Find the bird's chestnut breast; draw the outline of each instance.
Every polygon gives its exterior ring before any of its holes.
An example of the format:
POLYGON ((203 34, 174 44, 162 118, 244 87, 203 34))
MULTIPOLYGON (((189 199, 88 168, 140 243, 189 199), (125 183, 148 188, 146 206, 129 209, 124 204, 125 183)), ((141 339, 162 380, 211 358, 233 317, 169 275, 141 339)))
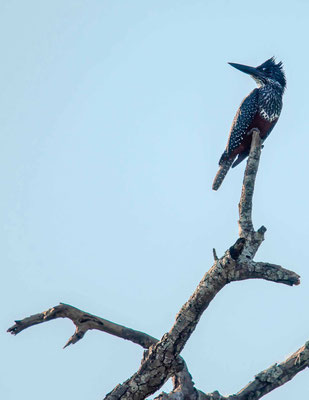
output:
POLYGON ((262 117, 259 113, 256 113, 256 114, 249 126, 245 134, 241 143, 237 148, 233 150, 232 154, 230 156, 234 157, 238 154, 245 152, 249 153, 251 145, 252 137, 252 135, 248 132, 254 128, 255 128, 259 129, 261 138, 262 140, 266 139, 267 136, 275 124, 277 122, 278 118, 272 121, 268 121, 262 117))

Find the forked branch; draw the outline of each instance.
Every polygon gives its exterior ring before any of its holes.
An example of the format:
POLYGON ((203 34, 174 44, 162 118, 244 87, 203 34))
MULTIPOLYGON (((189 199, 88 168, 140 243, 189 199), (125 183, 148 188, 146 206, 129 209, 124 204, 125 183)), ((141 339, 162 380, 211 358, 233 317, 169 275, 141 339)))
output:
POLYGON ((60 304, 45 311, 20 320, 16 320, 14 325, 6 331, 12 334, 16 335, 22 331, 32 326, 53 320, 59 318, 68 318, 75 324, 76 328, 75 332, 69 339, 63 348, 75 343, 84 337, 85 333, 89 330, 99 330, 132 342, 137 344, 147 349, 158 341, 158 340, 142 332, 131 329, 96 316, 78 309, 68 304, 60 303, 60 304))

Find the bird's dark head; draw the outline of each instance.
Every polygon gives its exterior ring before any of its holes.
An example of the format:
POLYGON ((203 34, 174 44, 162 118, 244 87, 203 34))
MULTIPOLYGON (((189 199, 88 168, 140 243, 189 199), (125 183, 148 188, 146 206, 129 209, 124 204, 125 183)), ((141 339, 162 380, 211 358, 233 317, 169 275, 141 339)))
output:
POLYGON ((268 84, 273 85, 279 86, 284 90, 286 86, 286 80, 283 68, 282 62, 276 63, 274 57, 272 57, 257 67, 252 67, 244 65, 232 63, 229 63, 230 65, 239 70, 252 76, 253 79, 257 82, 259 86, 263 86, 268 84))

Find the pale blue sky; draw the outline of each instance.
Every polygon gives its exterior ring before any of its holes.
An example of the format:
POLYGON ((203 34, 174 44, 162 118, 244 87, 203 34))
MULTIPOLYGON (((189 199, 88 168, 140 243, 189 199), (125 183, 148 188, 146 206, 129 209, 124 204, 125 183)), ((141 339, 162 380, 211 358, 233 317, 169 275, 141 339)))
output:
MULTIPOLYGON (((75 329, 69 320, 59 320, 31 328, 16 337, 4 333, 13 321, 44 310, 62 301, 114 321, 159 337, 171 328, 176 314, 212 263, 212 247, 221 255, 237 238, 237 210, 244 164, 231 171, 218 192, 212 192, 211 186, 234 114, 241 101, 255 86, 254 80, 227 65, 227 61, 257 65, 274 55, 284 62, 288 84, 281 118, 265 145, 257 180, 254 207, 254 221, 257 228, 263 224, 268 228, 266 239, 255 259, 281 264, 301 274, 301 286, 293 288, 262 281, 246 281, 229 285, 214 300, 202 318, 183 353, 198 388, 205 391, 219 390, 223 394, 236 392, 260 371, 298 349, 308 338, 309 267, 307 263, 308 229, 308 84, 308 45, 309 3, 305 1, 270 1, 95 0, 11 1, 0 0, 1 86, 0 227, 2 278, 1 358, 0 371, 1 396, 7 400, 100 399, 117 384, 129 377, 139 366, 143 350, 135 345, 102 333, 89 332, 81 342, 64 350, 63 346, 75 329)), ((306 370, 289 383, 265 397, 270 400, 286 400, 309 397, 309 374, 306 370)))

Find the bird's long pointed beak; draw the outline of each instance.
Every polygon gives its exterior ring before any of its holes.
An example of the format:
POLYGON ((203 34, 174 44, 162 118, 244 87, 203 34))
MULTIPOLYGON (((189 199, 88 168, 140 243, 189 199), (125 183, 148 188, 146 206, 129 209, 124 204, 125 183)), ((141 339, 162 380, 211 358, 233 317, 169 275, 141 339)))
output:
POLYGON ((228 64, 237 69, 247 74, 252 75, 258 77, 260 74, 259 70, 253 67, 240 64, 232 63, 228 63, 228 64))

